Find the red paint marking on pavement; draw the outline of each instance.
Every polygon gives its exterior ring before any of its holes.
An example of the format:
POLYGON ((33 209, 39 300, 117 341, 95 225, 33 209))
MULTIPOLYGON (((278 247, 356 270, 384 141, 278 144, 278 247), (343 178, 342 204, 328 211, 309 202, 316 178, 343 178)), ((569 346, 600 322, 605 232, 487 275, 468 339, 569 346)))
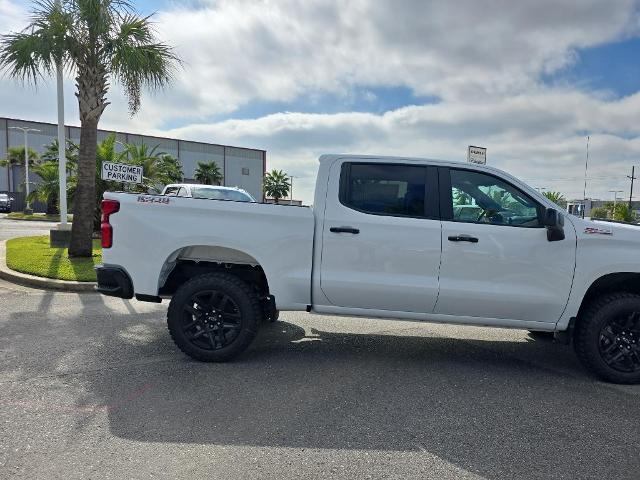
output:
POLYGON ((105 407, 108 411, 114 410, 128 403, 141 397, 145 393, 152 388, 152 384, 146 384, 134 391, 129 395, 122 401, 110 404, 105 407))

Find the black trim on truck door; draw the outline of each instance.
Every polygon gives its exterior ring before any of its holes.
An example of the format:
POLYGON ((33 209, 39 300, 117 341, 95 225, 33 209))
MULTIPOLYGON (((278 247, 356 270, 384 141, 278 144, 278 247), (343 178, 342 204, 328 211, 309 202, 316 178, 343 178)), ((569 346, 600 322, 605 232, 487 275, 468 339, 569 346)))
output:
POLYGON ((440 217, 441 221, 449 221, 453 219, 452 189, 451 186, 450 169, 447 167, 438 167, 438 181, 439 195, 440 217))
POLYGON ((434 219, 440 219, 440 209, 441 201, 439 193, 438 176, 438 168, 434 166, 427 166, 427 173, 425 185, 426 190, 425 195, 425 213, 427 218, 434 219))

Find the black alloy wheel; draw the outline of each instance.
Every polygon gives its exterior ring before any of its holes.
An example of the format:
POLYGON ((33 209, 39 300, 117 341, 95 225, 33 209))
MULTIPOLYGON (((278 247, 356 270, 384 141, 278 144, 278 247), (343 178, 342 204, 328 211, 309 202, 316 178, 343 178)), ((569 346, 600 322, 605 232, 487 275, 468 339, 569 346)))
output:
POLYGON ((600 332, 599 345, 600 354, 607 365, 616 370, 628 373, 640 372, 640 312, 634 311, 627 314, 613 317, 605 323, 600 332))
POLYGON ((206 290, 192 295, 188 301, 184 303, 182 321, 182 329, 186 338, 198 347, 207 350, 215 350, 220 349, 232 343, 239 333, 241 326, 241 317, 240 310, 237 305, 227 294, 214 290, 206 290))
POLYGON ((604 380, 615 383, 628 384, 640 384, 640 295, 627 292, 605 294, 590 302, 577 319, 574 336, 574 347, 580 360, 587 369, 604 380))
POLYGON ((167 318, 168 329, 175 343, 184 353, 198 360, 210 362, 227 361, 239 355, 250 345, 256 335, 257 329, 262 313, 258 298, 250 286, 235 276, 224 273, 209 273, 192 278, 179 287, 173 296, 170 303, 167 318))

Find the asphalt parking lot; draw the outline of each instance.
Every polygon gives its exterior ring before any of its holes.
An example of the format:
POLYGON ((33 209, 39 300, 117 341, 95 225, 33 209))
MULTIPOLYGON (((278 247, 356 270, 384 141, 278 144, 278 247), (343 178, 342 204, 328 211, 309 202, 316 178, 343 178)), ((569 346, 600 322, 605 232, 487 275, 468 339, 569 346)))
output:
POLYGON ((21 221, 9 220, 6 213, 0 213, 0 241, 19 236, 38 235, 48 235, 50 229, 54 227, 55 223, 51 222, 31 221, 21 221))
MULTIPOLYGON (((617 386, 599 382, 588 375, 577 362, 571 348, 533 339, 522 331, 284 313, 278 323, 266 326, 248 352, 241 359, 229 364, 202 364, 186 358, 172 343, 165 328, 166 303, 158 305, 85 294, 38 291, 0 281, 0 478, 363 478, 637 478, 640 467, 640 386, 617 386)), ((2 236, 7 221, 0 221, 2 236)))

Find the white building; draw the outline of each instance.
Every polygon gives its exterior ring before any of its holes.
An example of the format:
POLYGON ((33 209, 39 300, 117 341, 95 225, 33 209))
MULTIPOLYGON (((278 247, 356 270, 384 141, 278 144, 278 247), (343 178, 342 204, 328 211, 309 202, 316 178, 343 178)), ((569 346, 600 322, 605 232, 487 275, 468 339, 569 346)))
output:
MULTIPOLYGON (((262 183, 266 168, 266 151, 257 149, 183 140, 121 132, 98 130, 98 141, 101 141, 114 132, 118 141, 124 143, 145 144, 152 148, 156 146, 158 151, 164 152, 178 158, 182 166, 186 182, 192 181, 198 161, 206 162, 215 161, 223 172, 224 185, 241 187, 257 199, 263 199, 262 183)), ((6 159, 8 148, 24 146, 24 132, 9 127, 24 127, 37 129, 41 132, 28 132, 28 147, 41 154, 57 136, 57 124, 36 122, 0 117, 0 159, 6 159)), ((23 190, 24 174, 24 167, 0 167, 0 192, 17 192, 23 190)), ((80 128, 76 126, 65 126, 66 137, 79 144, 80 136, 80 128)), ((124 148, 118 144, 119 149, 124 148)))

